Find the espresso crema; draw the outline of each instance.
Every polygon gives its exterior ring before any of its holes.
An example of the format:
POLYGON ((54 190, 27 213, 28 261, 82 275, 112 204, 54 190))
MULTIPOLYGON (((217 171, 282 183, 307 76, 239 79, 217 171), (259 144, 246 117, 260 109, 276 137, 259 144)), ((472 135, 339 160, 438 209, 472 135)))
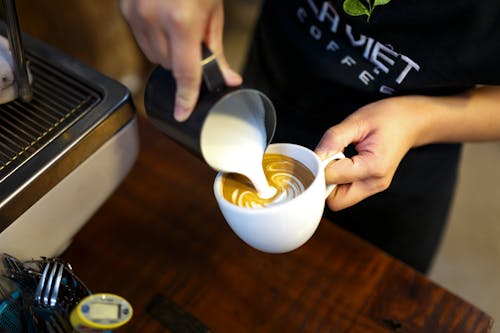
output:
POLYGON ((224 198, 232 203, 242 207, 255 208, 273 205, 287 201, 296 197, 311 185, 314 179, 312 172, 302 163, 290 157, 279 154, 265 154, 262 162, 265 175, 270 186, 276 189, 276 193, 273 197, 266 199, 259 197, 258 193, 250 181, 246 177, 239 174, 232 173, 224 174, 222 181, 222 190, 224 198))

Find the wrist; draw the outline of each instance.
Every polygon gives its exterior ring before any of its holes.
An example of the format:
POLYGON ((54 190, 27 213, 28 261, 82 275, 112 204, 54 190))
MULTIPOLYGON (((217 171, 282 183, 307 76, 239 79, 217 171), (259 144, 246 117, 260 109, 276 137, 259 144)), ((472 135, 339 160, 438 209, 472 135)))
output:
POLYGON ((386 104, 384 108, 396 111, 392 117, 399 115, 401 128, 404 132, 405 142, 400 142, 411 148, 421 146, 435 142, 438 138, 439 124, 443 122, 444 112, 441 108, 437 107, 432 97, 420 95, 409 95, 396 97, 385 100, 386 104))
POLYGON ((467 99, 467 95, 456 95, 452 96, 439 97, 429 96, 410 96, 411 104, 409 105, 411 112, 416 113, 411 126, 415 129, 414 143, 414 147, 435 143, 447 143, 464 141, 463 135, 468 121, 466 118, 467 99))
POLYGON ((448 106, 439 102, 437 97, 423 96, 414 96, 414 102, 413 106, 419 115, 414 125, 416 128, 417 133, 414 146, 417 147, 438 142, 443 140, 443 130, 446 126, 447 118, 448 106))

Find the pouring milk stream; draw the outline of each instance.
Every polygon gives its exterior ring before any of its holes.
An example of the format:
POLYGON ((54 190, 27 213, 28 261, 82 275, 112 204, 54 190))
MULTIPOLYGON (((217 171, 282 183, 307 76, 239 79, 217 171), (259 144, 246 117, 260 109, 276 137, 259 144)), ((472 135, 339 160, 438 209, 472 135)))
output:
POLYGON ((262 198, 270 198, 276 194, 276 189, 268 185, 262 166, 262 161, 267 145, 267 141, 264 106, 262 100, 249 95, 243 95, 236 99, 227 99, 220 102, 219 107, 211 112, 207 117, 201 131, 201 151, 207 163, 216 170, 227 173, 238 173, 247 177, 252 183, 262 198))

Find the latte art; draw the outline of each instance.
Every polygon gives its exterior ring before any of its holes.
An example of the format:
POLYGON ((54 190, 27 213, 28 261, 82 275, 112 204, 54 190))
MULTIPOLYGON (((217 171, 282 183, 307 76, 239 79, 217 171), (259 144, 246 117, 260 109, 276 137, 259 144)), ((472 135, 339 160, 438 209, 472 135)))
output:
POLYGON ((266 175, 269 185, 277 190, 274 196, 266 199, 259 197, 258 193, 249 180, 244 176, 237 174, 224 174, 222 182, 222 190, 224 198, 232 203, 242 207, 255 208, 273 205, 291 200, 307 189, 314 179, 312 172, 304 165, 300 162, 288 156, 277 154, 265 154, 262 162, 265 176, 266 175))

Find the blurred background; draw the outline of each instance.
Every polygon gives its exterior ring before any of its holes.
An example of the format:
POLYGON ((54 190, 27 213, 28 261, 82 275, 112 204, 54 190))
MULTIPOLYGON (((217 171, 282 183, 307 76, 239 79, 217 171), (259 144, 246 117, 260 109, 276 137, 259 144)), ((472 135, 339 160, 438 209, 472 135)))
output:
MULTIPOLYGON (((431 279, 451 291, 483 309, 499 321, 494 325, 493 332, 500 333, 500 175, 497 171, 500 164, 500 142, 493 143, 466 144, 461 165, 459 182, 447 230, 430 275, 431 279)), ((126 23, 120 15, 117 1, 85 0, 41 0, 35 1, 17 0, 18 13, 22 30, 126 85, 131 91, 139 113, 143 113, 143 90, 147 77, 153 66, 145 59, 135 43, 126 23)), ((227 59, 236 71, 241 69, 250 39, 254 22, 259 10, 260 1, 244 0, 226 0, 225 50, 227 59)))

